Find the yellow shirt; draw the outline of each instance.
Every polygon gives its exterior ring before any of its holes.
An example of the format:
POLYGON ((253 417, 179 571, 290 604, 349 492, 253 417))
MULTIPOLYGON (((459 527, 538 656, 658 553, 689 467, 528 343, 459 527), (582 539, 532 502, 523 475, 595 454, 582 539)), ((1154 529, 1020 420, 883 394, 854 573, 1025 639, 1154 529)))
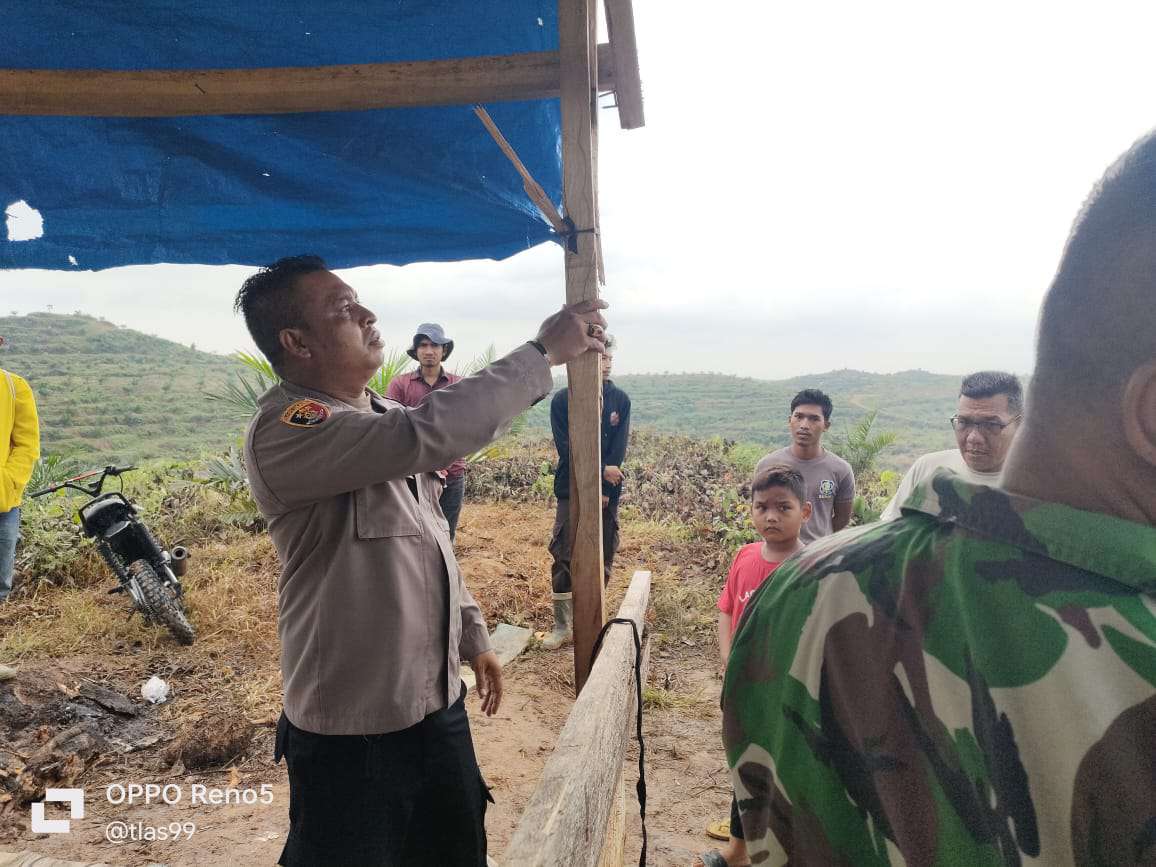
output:
POLYGON ((23 493, 40 453, 39 434, 39 424, 35 402, 31 388, 22 377, 0 369, 0 513, 9 511, 20 505, 23 493))

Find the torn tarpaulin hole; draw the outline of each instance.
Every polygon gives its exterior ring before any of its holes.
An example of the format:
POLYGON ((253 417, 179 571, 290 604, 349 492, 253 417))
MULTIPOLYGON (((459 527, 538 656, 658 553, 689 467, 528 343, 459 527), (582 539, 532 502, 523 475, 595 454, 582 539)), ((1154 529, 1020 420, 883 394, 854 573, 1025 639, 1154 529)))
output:
POLYGON ((5 208, 7 235, 7 241, 24 241, 37 239, 43 236, 43 218, 40 212, 30 206, 23 199, 12 203, 5 208))

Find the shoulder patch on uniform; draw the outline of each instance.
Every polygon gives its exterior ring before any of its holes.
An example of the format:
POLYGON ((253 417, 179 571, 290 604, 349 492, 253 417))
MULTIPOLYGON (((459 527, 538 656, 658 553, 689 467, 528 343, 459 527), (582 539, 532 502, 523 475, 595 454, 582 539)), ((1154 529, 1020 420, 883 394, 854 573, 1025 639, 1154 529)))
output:
POLYGON ((328 406, 318 401, 307 399, 302 399, 293 403, 286 408, 280 417, 281 421, 289 426, 306 428, 322 424, 329 418, 331 411, 328 406))

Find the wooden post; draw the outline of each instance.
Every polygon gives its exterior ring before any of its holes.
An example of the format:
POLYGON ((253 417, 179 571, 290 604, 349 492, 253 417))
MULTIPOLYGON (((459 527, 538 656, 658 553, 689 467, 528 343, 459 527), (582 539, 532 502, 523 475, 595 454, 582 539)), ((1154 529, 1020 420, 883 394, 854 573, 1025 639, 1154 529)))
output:
MULTIPOLYGON (((597 92, 592 83, 597 81, 597 55, 592 37, 596 0, 558 0, 560 81, 563 164, 563 207, 575 231, 565 252, 566 302, 573 303, 598 297, 598 250, 595 176, 596 156, 595 119, 597 92)), ((600 418, 601 384, 599 356, 589 353, 568 365, 569 395, 570 519, 573 538, 571 564, 574 617, 575 688, 580 692, 588 676, 594 642, 605 620, 603 585, 600 418)))

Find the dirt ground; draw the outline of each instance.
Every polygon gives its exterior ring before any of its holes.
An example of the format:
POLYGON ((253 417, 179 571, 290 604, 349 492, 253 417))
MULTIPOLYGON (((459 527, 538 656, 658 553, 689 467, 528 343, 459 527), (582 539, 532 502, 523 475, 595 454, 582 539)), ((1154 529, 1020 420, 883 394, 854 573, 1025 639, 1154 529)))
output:
MULTIPOLYGON (((133 725, 137 749, 103 752, 76 781, 86 792, 84 819, 72 819, 70 834, 31 834, 28 806, 0 802, 0 852, 27 851, 69 859, 121 865, 275 864, 287 832, 288 791, 284 766, 272 764, 273 723, 276 708, 277 663, 267 636, 245 639, 243 650, 231 652, 230 635, 209 632, 190 649, 161 640, 152 645, 131 640, 133 635, 93 637, 89 653, 22 655, 18 679, 0 687, 34 704, 56 689, 56 707, 103 709, 87 698, 95 684, 135 699, 135 716, 111 715, 116 726, 133 725), (196 772, 171 762, 173 738, 182 728, 217 730, 230 712, 253 737, 239 759, 196 772), (108 842, 105 828, 111 821, 181 831, 181 839, 108 842), (111 804, 124 784, 164 786, 174 803, 111 804), (150 708, 139 701, 139 685, 157 672, 172 684, 174 694, 168 703, 150 708), (254 803, 202 803, 226 787, 249 792, 254 803), (191 839, 180 823, 196 824, 191 839)), ((687 574, 701 567, 667 529, 626 520, 607 609, 615 612, 633 570, 644 567, 653 571, 652 608, 656 617, 644 727, 648 792, 649 864, 692 864, 693 854, 714 844, 702 833, 707 822, 726 816, 730 796, 720 738, 716 652, 709 630, 710 612, 698 610, 688 621, 687 599, 703 605, 710 587, 686 594, 687 574), (668 625, 663 611, 678 609, 682 622, 668 625)), ((504 704, 495 718, 483 718, 473 695, 467 700, 480 764, 496 800, 486 818, 491 852, 499 862, 572 705, 573 661, 570 649, 552 654, 532 647, 506 669, 504 704)), ((467 504, 458 536, 459 555, 467 580, 491 622, 504 621, 545 630, 549 624, 549 560, 545 549, 552 519, 552 507, 467 504)), ((49 717, 19 730, 4 727, 0 713, 0 748, 25 754, 64 725, 49 717)), ((636 863, 641 836, 634 792, 637 752, 628 756, 629 863, 636 863)), ((270 563, 249 568, 266 576, 259 592, 274 598, 270 563)), ((0 628, 33 628, 12 618, 20 617, 19 601, 0 621, 0 628)), ((47 629, 51 618, 42 601, 28 608, 47 629)), ((210 589, 189 581, 191 598, 210 589)), ((267 562, 270 552, 259 547, 249 555, 267 562)), ((64 818, 67 812, 49 807, 47 818, 64 818)), ((275 625, 262 622, 252 628, 269 633, 275 625)), ((100 598, 105 586, 83 591, 100 598)), ((258 608, 267 611, 271 600, 261 599, 258 608)), ((113 835, 130 829, 116 825, 113 835)))

